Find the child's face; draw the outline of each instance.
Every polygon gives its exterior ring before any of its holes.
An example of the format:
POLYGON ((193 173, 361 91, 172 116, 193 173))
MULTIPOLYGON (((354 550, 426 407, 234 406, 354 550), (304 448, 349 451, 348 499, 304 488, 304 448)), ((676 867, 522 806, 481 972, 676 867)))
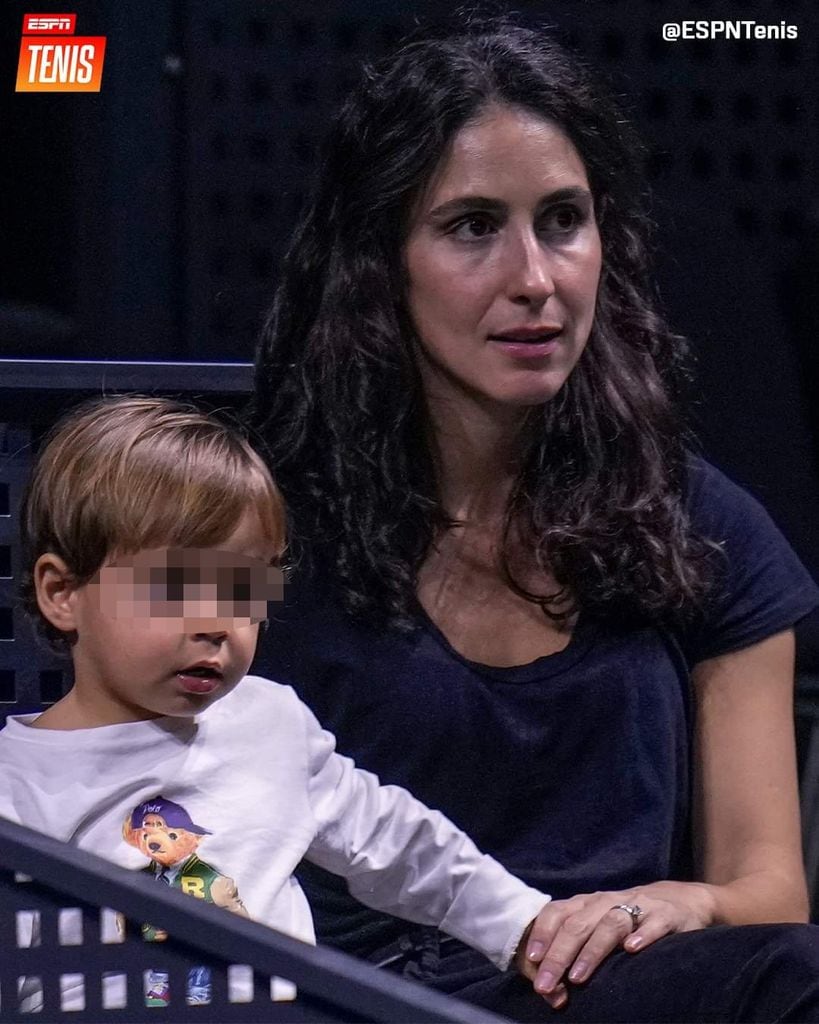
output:
POLYGON ((111 724, 162 716, 192 716, 229 692, 247 672, 255 651, 259 621, 267 617, 267 600, 281 600, 282 582, 278 571, 267 567, 273 555, 254 516, 247 515, 228 539, 212 549, 166 549, 143 551, 105 565, 94 580, 72 592, 71 599, 77 640, 72 649, 75 673, 74 698, 89 716, 89 724, 111 724))

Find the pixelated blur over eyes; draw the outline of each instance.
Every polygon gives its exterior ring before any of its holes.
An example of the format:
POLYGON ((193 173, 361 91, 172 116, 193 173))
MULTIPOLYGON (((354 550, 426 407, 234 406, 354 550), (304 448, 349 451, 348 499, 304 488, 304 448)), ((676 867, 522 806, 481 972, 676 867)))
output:
POLYGON ((102 569, 94 582, 99 588, 101 609, 115 618, 164 620, 185 630, 236 627, 264 621, 269 617, 269 606, 283 602, 285 582, 282 570, 257 559, 227 551, 208 549, 170 549, 120 557, 102 569))

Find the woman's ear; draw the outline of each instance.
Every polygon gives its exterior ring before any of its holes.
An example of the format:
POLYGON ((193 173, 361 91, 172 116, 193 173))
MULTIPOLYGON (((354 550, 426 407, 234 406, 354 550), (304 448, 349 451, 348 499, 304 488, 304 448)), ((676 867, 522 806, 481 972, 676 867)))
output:
POLYGON ((76 628, 74 596, 78 588, 68 567, 61 557, 52 553, 47 553, 40 556, 34 566, 33 577, 38 606, 44 617, 57 629, 64 632, 74 632, 76 628))

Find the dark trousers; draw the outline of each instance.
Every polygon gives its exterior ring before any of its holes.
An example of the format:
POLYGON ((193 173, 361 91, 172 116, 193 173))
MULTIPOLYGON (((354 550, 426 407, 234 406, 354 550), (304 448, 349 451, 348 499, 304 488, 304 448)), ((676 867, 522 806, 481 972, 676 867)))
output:
POLYGON ((370 958, 386 967, 515 1021, 580 1022, 587 1024, 609 1022, 646 1022, 819 1022, 819 925, 756 925, 740 927, 717 927, 665 937, 639 953, 614 952, 586 983, 569 986, 569 1003, 562 1010, 554 1010, 534 992, 529 982, 513 972, 499 973, 484 957, 453 940, 439 940, 436 932, 422 928, 392 948, 370 958))

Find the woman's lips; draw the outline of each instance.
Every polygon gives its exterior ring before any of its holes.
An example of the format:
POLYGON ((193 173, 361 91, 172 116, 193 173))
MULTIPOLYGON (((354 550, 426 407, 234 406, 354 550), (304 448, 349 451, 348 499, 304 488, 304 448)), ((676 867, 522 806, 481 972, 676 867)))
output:
POLYGON ((514 358, 529 359, 539 359, 550 355, 556 351, 560 343, 560 334, 546 338, 542 341, 535 340, 527 341, 511 338, 493 337, 489 340, 501 349, 508 355, 514 358))

